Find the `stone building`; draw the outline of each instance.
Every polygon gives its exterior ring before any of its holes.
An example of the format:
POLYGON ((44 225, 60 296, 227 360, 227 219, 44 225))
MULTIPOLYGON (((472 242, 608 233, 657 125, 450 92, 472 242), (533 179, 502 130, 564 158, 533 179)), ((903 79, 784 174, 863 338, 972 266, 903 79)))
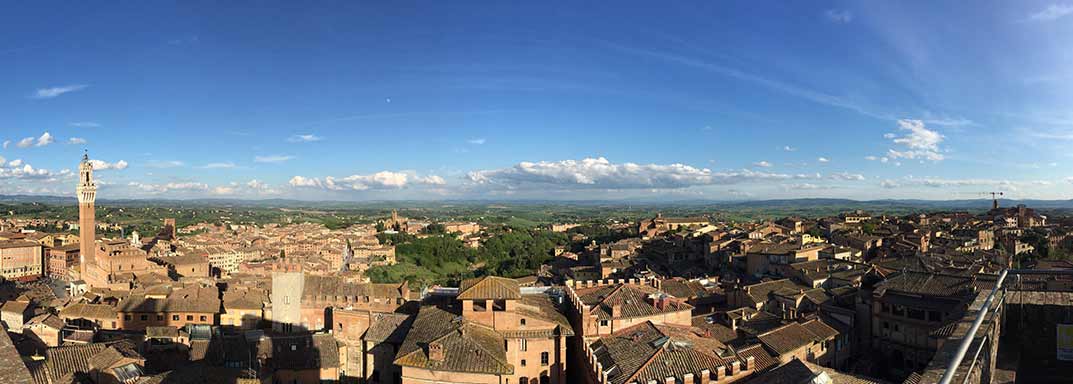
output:
POLYGON ((883 357, 884 371, 893 377, 905 377, 911 373, 923 370, 962 317, 967 307, 977 296, 977 280, 972 277, 905 271, 889 277, 878 284, 872 293, 871 309, 871 347, 883 357))
POLYGON ((585 382, 603 384, 664 383, 705 383, 718 384, 735 382, 750 376, 757 370, 756 357, 742 354, 713 338, 704 337, 703 331, 695 327, 674 325, 657 325, 647 321, 618 331, 611 336, 603 336, 587 347, 585 353, 589 368, 585 373, 585 382))
POLYGON ((69 272, 71 268, 78 265, 80 257, 80 244, 76 243, 48 249, 47 274, 51 277, 57 279, 68 279, 70 276, 69 272))
POLYGON ((543 292, 523 293, 515 280, 490 276, 464 281, 456 298, 458 302, 440 306, 432 305, 422 306, 398 352, 395 363, 402 367, 401 383, 423 383, 428 382, 451 383, 565 383, 567 338, 574 335, 569 323, 552 297, 543 292))
POLYGON ((44 246, 36 242, 20 240, 14 241, 0 241, 0 274, 4 279, 13 280, 33 280, 43 275, 44 271, 44 246))

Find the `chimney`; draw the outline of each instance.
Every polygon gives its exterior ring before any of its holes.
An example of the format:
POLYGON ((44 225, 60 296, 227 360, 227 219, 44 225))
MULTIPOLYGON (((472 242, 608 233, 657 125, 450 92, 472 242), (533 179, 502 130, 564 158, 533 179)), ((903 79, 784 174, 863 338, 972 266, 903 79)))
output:
POLYGON ((726 376, 726 373, 729 369, 729 367, 720 367, 716 369, 715 381, 718 382, 722 381, 726 376))
POLYGON ((745 365, 742 367, 742 371, 755 370, 755 358, 752 356, 748 356, 745 361, 745 365))
POLYGON ((690 373, 685 373, 682 378, 682 382, 685 384, 693 384, 695 383, 694 378, 694 374, 690 373))
POLYGON ((668 377, 666 377, 664 381, 665 383, 666 384, 676 384, 677 382, 675 378, 676 377, 670 376, 668 377))
POLYGON ((699 384, 709 384, 711 380, 711 374, 710 370, 706 369, 704 369, 700 371, 700 380, 699 384))
POLYGON ((428 345, 429 355, 429 360, 434 361, 443 361, 445 356, 444 355, 443 345, 438 342, 433 342, 428 345))
POLYGON ((736 375, 740 372, 740 362, 736 360, 731 362, 729 369, 730 371, 729 375, 731 376, 736 375))
POLYGON ((613 304, 611 308, 611 314, 612 318, 620 318, 622 314, 621 311, 621 304, 613 304))

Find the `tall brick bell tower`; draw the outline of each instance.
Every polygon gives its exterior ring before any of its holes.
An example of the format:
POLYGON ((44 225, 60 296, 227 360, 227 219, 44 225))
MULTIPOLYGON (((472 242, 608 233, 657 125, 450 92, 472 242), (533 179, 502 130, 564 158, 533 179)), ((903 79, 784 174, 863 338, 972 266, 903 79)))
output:
POLYGON ((95 204, 96 186, 93 180, 93 167, 86 152, 83 157, 79 165, 79 183, 77 186, 77 196, 79 204, 80 248, 80 270, 82 278, 86 279, 86 272, 87 262, 91 263, 95 261, 96 252, 95 239, 95 204))

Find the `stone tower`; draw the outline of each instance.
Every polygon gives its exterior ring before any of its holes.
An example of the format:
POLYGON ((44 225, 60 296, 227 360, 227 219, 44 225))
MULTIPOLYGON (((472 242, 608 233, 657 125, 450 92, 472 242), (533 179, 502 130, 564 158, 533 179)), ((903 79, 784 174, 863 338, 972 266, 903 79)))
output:
POLYGON ((96 186, 93 180, 93 167, 88 157, 86 153, 79 165, 79 183, 77 186, 77 196, 79 204, 80 250, 80 270, 84 280, 86 271, 86 265, 95 261, 96 252, 95 239, 95 203, 96 186))

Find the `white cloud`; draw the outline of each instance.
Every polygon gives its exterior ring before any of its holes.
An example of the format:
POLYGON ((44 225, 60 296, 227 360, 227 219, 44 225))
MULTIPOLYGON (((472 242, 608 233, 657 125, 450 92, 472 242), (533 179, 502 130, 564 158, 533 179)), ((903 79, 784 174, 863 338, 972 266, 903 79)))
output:
POLYGON ((234 168, 237 166, 231 162, 216 162, 212 163, 209 163, 199 168, 208 169, 227 169, 234 168))
POLYGON ((288 138, 287 141, 295 143, 303 143, 314 142, 319 141, 323 139, 322 137, 311 134, 301 134, 299 135, 294 135, 288 138))
POLYGON ((418 178, 417 181, 422 184, 435 185, 446 185, 445 179, 439 176, 435 175, 432 175, 418 178))
POLYGON ((93 128, 100 127, 101 125, 95 122, 72 122, 68 124, 73 127, 93 128))
POLYGON ((246 186, 251 189, 258 190, 263 190, 268 189, 268 187, 265 183, 255 179, 252 179, 246 183, 246 186))
POLYGON ((772 167, 772 163, 771 163, 767 161, 760 161, 752 164, 753 166, 758 167, 763 167, 765 168, 772 167))
POLYGON ((153 161, 146 164, 147 167, 156 168, 172 168, 185 166, 184 162, 176 160, 172 160, 170 161, 153 161))
POLYGON ((784 151, 789 152, 793 152, 797 150, 798 149, 790 146, 785 146, 781 149, 784 151))
POLYGON ((16 145, 17 147, 22 148, 27 148, 32 146, 41 147, 46 146, 54 142, 54 137, 48 132, 44 132, 42 135, 36 138, 32 137, 27 137, 20 140, 16 145))
POLYGON ((828 158, 824 157, 819 157, 817 160, 818 162, 823 163, 828 163, 830 160, 828 158))
POLYGON ((865 156, 864 159, 870 161, 874 161, 878 160, 878 157, 876 156, 865 156))
POLYGON ((681 164, 662 165, 658 164, 613 163, 602 157, 577 160, 565 160, 553 162, 523 162, 508 168, 468 172, 467 179, 477 185, 497 186, 509 189, 527 186, 558 186, 566 188, 647 189, 657 188, 668 189, 720 184, 732 184, 744 182, 764 180, 807 179, 819 178, 818 174, 814 175, 804 174, 795 175, 772 173, 744 169, 735 171, 714 172, 708 169, 681 164))
POLYGON ((1031 14, 1028 16, 1027 20, 1032 21, 1052 21, 1070 15, 1073 11, 1073 5, 1067 4, 1051 4, 1046 8, 1031 14))
POLYGON ((207 184, 194 182, 173 182, 161 184, 156 184, 136 182, 129 182, 127 185, 136 189, 142 192, 153 194, 157 194, 175 191, 208 191, 209 187, 207 184))
POLYGON ((880 185, 886 188, 910 187, 947 188, 974 187, 997 188, 1013 191, 1023 187, 1031 187, 1048 186, 1053 185, 1053 182, 1046 180, 1018 180, 1020 181, 1001 179, 979 179, 975 178, 959 179, 952 179, 933 177, 918 177, 908 176, 899 180, 886 180, 880 185))
POLYGON ((827 19, 832 22, 841 24, 848 23, 852 21, 854 16, 850 11, 846 10, 828 9, 824 14, 827 19))
POLYGON ((71 85, 55 87, 37 89, 31 97, 37 99, 44 99, 57 97, 64 94, 81 90, 88 87, 88 85, 77 84, 79 85, 71 85))
POLYGON ((821 185, 810 183, 800 183, 794 184, 785 185, 786 189, 791 190, 811 190, 832 189, 836 187, 827 185, 821 185))
POLYGON ((853 174, 846 172, 841 172, 839 173, 835 173, 828 175, 828 179, 829 178, 833 180, 850 181, 862 181, 866 179, 862 174, 853 174))
POLYGON ((467 143, 475 145, 482 145, 486 143, 486 139, 484 138, 475 138, 467 140, 467 143))
POLYGON ((49 132, 44 132, 37 140, 35 146, 38 147, 46 146, 53 143, 54 142, 54 138, 52 136, 49 132))
POLYGON ((370 175, 354 175, 338 178, 329 176, 322 179, 314 177, 293 176, 288 183, 294 187, 312 187, 338 191, 345 190, 361 191, 370 190, 384 190, 405 188, 412 184, 444 186, 446 182, 442 177, 434 175, 419 176, 412 172, 381 171, 370 175))
POLYGON ((255 156, 254 161, 260 163, 279 163, 288 161, 293 159, 296 157, 289 155, 268 155, 266 156, 255 156))
POLYGON ((294 187, 318 187, 318 188, 323 186, 322 182, 316 178, 307 178, 300 176, 295 176, 290 179, 289 184, 294 187))
POLYGON ((212 189, 209 193, 216 195, 230 195, 235 193, 236 191, 235 187, 231 186, 217 186, 212 189))
POLYGON ((83 138, 76 137, 72 137, 68 139, 67 143, 70 144, 85 144, 88 142, 83 138))
POLYGON ((58 178, 72 175, 68 169, 61 172, 57 173, 52 172, 46 169, 39 169, 34 167, 20 159, 16 159, 6 163, 4 158, 0 156, 0 179, 18 179, 33 180, 36 182, 51 182, 58 181, 58 178))
POLYGON ((2 145, 3 150, 4 149, 7 149, 9 146, 11 142, 10 140, 5 140, 2 145))
POLYGON ((109 163, 101 160, 92 159, 90 162, 94 170, 122 170, 128 167, 128 163, 126 161, 122 160, 113 163, 109 163))
POLYGON ((903 131, 909 131, 903 136, 899 136, 891 134, 885 138, 892 139, 894 144, 898 145, 902 148, 888 150, 887 156, 893 159, 901 158, 915 160, 942 161, 944 157, 939 146, 944 139, 944 136, 937 132, 926 128, 923 121, 917 120, 902 119, 898 121, 899 129, 903 131))

